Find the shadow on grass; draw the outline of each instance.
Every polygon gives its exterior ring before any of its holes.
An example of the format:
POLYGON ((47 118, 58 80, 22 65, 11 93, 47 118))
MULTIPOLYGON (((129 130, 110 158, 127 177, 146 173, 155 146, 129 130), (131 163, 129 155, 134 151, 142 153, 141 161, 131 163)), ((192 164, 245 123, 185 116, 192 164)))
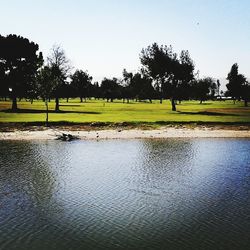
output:
MULTIPOLYGON (((46 110, 27 109, 19 109, 15 111, 13 111, 10 109, 5 109, 7 110, 3 110, 0 112, 9 113, 21 113, 30 114, 28 113, 32 114, 36 113, 39 114, 46 113, 46 110)), ((48 113, 56 113, 60 114, 67 113, 84 114, 101 114, 101 112, 84 111, 67 111, 63 110, 57 111, 53 110, 49 110, 48 113)))
POLYGON ((207 111, 193 112, 188 112, 176 111, 181 114, 196 115, 201 115, 216 116, 238 116, 240 115, 229 113, 225 113, 211 112, 207 111))
MULTIPOLYGON (((211 105, 214 103, 208 103, 210 102, 206 103, 192 103, 191 105, 204 106, 205 105, 211 105)), ((178 104, 177 102, 177 105, 183 105, 181 104, 186 105, 190 105, 189 103, 184 103, 178 104)))
POLYGON ((80 107, 82 105, 78 104, 80 105, 76 104, 67 104, 63 105, 65 104, 60 104, 60 106, 71 107, 80 107))

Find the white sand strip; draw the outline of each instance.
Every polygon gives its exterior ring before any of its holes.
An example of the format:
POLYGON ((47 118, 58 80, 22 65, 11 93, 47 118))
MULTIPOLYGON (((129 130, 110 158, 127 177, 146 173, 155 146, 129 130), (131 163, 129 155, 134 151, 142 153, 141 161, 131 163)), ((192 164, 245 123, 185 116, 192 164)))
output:
POLYGON ((75 135, 80 137, 80 139, 128 139, 151 138, 250 138, 250 130, 236 130, 224 129, 202 128, 196 128, 192 129, 184 128, 166 128, 162 127, 164 128, 153 130, 143 130, 139 129, 121 130, 117 130, 113 129, 109 130, 74 131, 66 130, 60 130, 48 129, 39 131, 26 131, 4 132, 0 132, 0 140, 46 140, 55 139, 57 135, 63 133, 75 135))

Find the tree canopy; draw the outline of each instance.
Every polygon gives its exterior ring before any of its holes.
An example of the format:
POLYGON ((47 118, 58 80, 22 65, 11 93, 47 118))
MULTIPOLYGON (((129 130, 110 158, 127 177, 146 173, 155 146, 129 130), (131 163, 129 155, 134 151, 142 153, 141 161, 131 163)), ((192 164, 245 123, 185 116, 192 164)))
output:
POLYGON ((141 62, 146 73, 155 81, 158 86, 160 94, 160 98, 162 99, 164 94, 170 97, 173 111, 176 111, 175 101, 178 95, 178 90, 180 89, 180 85, 184 84, 188 84, 194 77, 194 64, 190 56, 188 51, 182 50, 179 57, 173 50, 172 46, 162 45, 159 46, 157 43, 154 43, 141 51, 140 58, 141 62))
POLYGON ((71 75, 71 84, 76 94, 76 96, 80 97, 81 103, 83 100, 83 98, 86 98, 91 96, 91 91, 92 83, 91 85, 92 78, 93 77, 89 75, 87 71, 78 70, 77 69, 73 75, 71 75))
POLYGON ((192 82, 192 88, 191 86, 192 92, 192 98, 199 100, 200 100, 200 103, 210 98, 213 98, 215 94, 217 87, 216 81, 213 78, 209 77, 204 77, 206 78, 198 79, 192 82))
POLYGON ((240 100, 243 96, 244 95, 243 93, 245 89, 244 85, 246 85, 247 81, 245 76, 241 74, 238 73, 238 64, 236 63, 234 64, 233 64, 230 71, 227 76, 228 83, 226 86, 228 90, 228 95, 232 96, 235 100, 236 99, 240 100))
POLYGON ((106 78, 105 77, 101 83, 100 90, 101 88, 102 97, 107 99, 108 102, 110 100, 112 103, 114 99, 117 98, 121 98, 121 87, 120 83, 119 83, 117 78, 110 79, 106 78))
MULTIPOLYGON (((220 94, 221 83, 210 77, 200 78, 194 73, 195 65, 189 54, 188 50, 183 50, 178 54, 174 51, 172 46, 154 44, 142 49, 140 55, 141 67, 135 72, 129 72, 124 69, 122 73, 123 77, 121 79, 115 78, 104 78, 99 86, 98 82, 92 83, 93 78, 88 72, 78 69, 72 74, 70 74, 72 68, 69 60, 66 56, 65 51, 58 45, 53 46, 45 64, 44 65, 43 56, 37 44, 25 38, 15 35, 8 35, 5 37, 0 35, 0 96, 5 98, 10 97, 12 100, 12 111, 17 110, 17 98, 29 98, 27 99, 41 98, 45 100, 45 105, 51 98, 55 98, 55 110, 59 112, 59 98, 72 98, 79 97, 81 102, 85 99, 93 97, 98 98, 104 98, 111 102, 116 98, 129 102, 130 98, 139 101, 158 99, 162 102, 163 98, 170 99, 173 111, 176 111, 176 107, 177 101, 192 99, 200 100, 201 103, 206 100, 220 94)), ((228 83, 226 86, 228 90, 227 95, 232 96, 234 100, 244 100, 246 106, 250 98, 250 87, 246 77, 238 72, 238 63, 232 65, 227 77, 228 83)))
POLYGON ((0 73, 4 79, 2 83, 6 85, 11 91, 12 103, 12 110, 17 110, 17 104, 16 97, 28 96, 34 86, 35 79, 38 69, 42 66, 43 62, 43 57, 41 52, 38 53, 39 48, 38 44, 36 44, 23 37, 15 35, 8 35, 7 37, 0 36, 0 73))
POLYGON ((56 88, 54 90, 54 95, 56 100, 55 111, 59 111, 59 101, 61 89, 62 85, 64 85, 70 72, 71 68, 70 62, 68 58, 66 56, 65 52, 60 46, 56 45, 55 44, 52 48, 51 52, 47 59, 48 63, 49 68, 50 67, 57 82, 56 84, 56 88))

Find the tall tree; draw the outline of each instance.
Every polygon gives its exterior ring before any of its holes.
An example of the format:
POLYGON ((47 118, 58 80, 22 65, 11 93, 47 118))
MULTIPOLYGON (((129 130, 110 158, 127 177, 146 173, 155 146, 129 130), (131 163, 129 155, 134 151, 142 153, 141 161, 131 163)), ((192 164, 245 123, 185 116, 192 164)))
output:
POLYGON ((164 86, 169 80, 172 75, 173 69, 173 62, 176 58, 177 56, 173 51, 171 46, 162 46, 164 45, 159 46, 157 43, 153 43, 152 45, 147 47, 146 49, 142 49, 140 56, 140 59, 145 71, 156 83, 160 96, 160 102, 162 103, 164 86))
POLYGON ((188 51, 186 50, 182 50, 180 54, 179 59, 180 60, 176 59, 173 61, 173 72, 172 81, 170 81, 170 93, 172 106, 172 110, 176 112, 175 101, 178 98, 180 102, 183 99, 187 99, 188 97, 190 86, 191 83, 194 78, 194 63, 190 56, 188 51))
POLYGON ((92 79, 92 76, 89 75, 87 71, 77 70, 76 70, 74 74, 71 77, 71 84, 72 86, 75 90, 77 94, 80 98, 81 103, 82 102, 84 97, 85 98, 90 97, 91 93, 91 89, 92 85, 91 83, 92 79))
POLYGON ((161 102, 164 95, 164 90, 168 91, 168 95, 171 99, 172 111, 176 111, 175 101, 178 95, 178 90, 181 84, 189 84, 194 77, 194 64, 192 60, 189 55, 188 51, 181 51, 179 59, 176 53, 174 53, 171 46, 166 46, 162 45, 160 46, 156 43, 155 43, 145 49, 143 49, 140 55, 141 62, 144 68, 145 72, 158 84, 161 96, 161 102))
POLYGON ((226 84, 226 86, 228 90, 228 94, 232 96, 235 102, 236 99, 240 100, 242 96, 243 92, 243 87, 246 83, 246 77, 243 75, 238 73, 238 64, 236 63, 234 64, 233 64, 230 71, 227 76, 228 84, 226 84))
POLYGON ((12 110, 15 111, 17 110, 17 97, 22 95, 26 92, 33 88, 35 81, 35 77, 38 69, 42 66, 43 62, 43 57, 41 51, 38 54, 39 46, 33 42, 31 42, 26 38, 20 36, 14 35, 9 35, 5 37, 0 36, 0 63, 1 67, 4 71, 6 83, 11 90, 12 106, 12 110))
POLYGON ((60 86, 64 84, 68 76, 71 69, 70 63, 66 56, 65 52, 60 46, 56 45, 52 46, 51 54, 50 54, 47 59, 49 68, 50 67, 55 78, 58 81, 56 85, 57 85, 56 89, 54 91, 56 105, 55 106, 55 111, 59 111, 59 106, 60 90, 60 86))

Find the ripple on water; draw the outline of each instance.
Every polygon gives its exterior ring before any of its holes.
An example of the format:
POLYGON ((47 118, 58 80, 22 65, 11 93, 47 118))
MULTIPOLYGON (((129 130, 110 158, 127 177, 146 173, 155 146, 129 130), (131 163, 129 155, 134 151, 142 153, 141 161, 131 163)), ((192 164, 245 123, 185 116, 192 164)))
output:
POLYGON ((249 239, 249 219, 250 139, 169 139, 167 140, 129 140, 79 141, 68 143, 51 141, 41 142, 0 142, 0 249, 95 249, 248 249, 249 239))

